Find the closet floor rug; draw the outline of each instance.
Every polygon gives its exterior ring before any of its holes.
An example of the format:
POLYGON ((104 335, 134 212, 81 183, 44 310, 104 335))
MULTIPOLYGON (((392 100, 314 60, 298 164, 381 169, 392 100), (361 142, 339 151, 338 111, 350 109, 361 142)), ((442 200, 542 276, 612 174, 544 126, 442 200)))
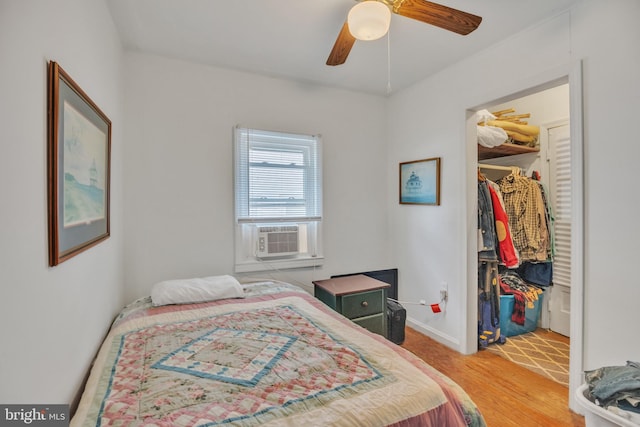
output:
MULTIPOLYGON (((539 329, 537 331, 531 332, 516 336, 508 337, 505 344, 492 344, 486 349, 505 358, 519 365, 566 386, 569 384, 569 344, 553 337, 558 334, 539 329)), ((559 336, 566 340, 567 338, 559 336)))

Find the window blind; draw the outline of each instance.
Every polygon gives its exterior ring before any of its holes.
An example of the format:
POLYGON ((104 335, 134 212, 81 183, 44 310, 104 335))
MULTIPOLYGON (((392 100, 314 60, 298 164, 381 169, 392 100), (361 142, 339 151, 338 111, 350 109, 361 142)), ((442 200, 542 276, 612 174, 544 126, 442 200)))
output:
POLYGON ((235 199, 236 219, 239 223, 320 221, 322 214, 320 140, 318 136, 294 134, 236 127, 234 132, 235 154, 235 199))

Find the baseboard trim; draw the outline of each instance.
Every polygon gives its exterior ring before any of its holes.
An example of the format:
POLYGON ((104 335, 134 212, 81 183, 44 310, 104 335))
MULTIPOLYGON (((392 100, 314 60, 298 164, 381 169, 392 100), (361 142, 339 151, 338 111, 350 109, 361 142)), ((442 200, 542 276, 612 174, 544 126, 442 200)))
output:
POLYGON ((423 334, 448 347, 461 353, 460 345, 460 341, 449 335, 445 334, 440 331, 435 329, 424 323, 409 317, 407 317, 406 324, 410 327, 423 334))

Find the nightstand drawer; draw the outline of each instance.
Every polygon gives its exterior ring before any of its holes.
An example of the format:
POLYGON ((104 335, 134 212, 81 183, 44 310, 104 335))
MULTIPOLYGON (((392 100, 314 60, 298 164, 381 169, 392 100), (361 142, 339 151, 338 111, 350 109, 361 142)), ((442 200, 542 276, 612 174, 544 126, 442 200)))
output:
POLYGON ((384 307, 384 289, 379 289, 374 291, 357 293, 358 294, 344 295, 342 298, 342 314, 351 319, 362 317, 374 314, 385 313, 386 307, 384 307))
POLYGON ((386 328, 386 324, 385 320, 382 316, 386 316, 386 313, 382 314, 374 315, 362 318, 354 319, 353 322, 372 332, 386 337, 387 333, 386 328))

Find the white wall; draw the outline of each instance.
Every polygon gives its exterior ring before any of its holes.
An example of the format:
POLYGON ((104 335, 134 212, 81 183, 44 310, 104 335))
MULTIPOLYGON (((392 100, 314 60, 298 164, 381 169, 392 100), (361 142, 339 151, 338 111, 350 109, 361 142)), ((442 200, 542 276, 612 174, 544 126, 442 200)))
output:
POLYGON ((625 327, 640 324, 640 287, 638 283, 637 261, 640 256, 640 229, 637 216, 638 194, 637 181, 633 178, 640 156, 640 145, 630 126, 637 122, 640 111, 640 82, 637 71, 640 67, 640 51, 635 44, 640 38, 640 28, 637 24, 640 14, 640 2, 632 0, 619 0, 605 3, 591 1, 574 13, 574 56, 585 58, 584 71, 585 101, 585 205, 586 209, 585 256, 585 369, 591 369, 607 364, 620 364, 630 360, 637 360, 640 355, 640 341, 625 327))
POLYGON ((0 403, 68 403, 72 401, 100 341, 118 306, 122 305, 122 100, 121 47, 104 2, 100 0, 68 0, 52 2, 47 0, 0 0, 0 56, 2 63, 2 78, 0 82, 0 126, 2 130, 0 164, 0 334, 0 403), (47 145, 47 64, 49 60, 57 61, 113 122, 111 192, 111 237, 93 248, 53 268, 48 268, 46 171, 47 145))
POLYGON ((635 338, 634 325, 640 324, 640 288, 637 284, 636 260, 640 255, 637 242, 640 236, 636 215, 637 187, 633 172, 640 156, 640 145, 634 137, 632 125, 640 110, 640 83, 636 72, 640 66, 640 52, 635 45, 640 38, 640 27, 635 24, 640 16, 640 1, 618 0, 606 3, 592 0, 580 3, 577 7, 486 50, 392 97, 389 103, 389 151, 389 195, 391 234, 399 268, 402 273, 401 298, 437 300, 441 281, 449 282, 449 299, 446 314, 435 316, 420 307, 407 307, 411 322, 452 347, 464 350, 467 302, 464 298, 468 271, 476 260, 466 254, 466 241, 476 237, 466 232, 475 228, 475 212, 467 212, 467 144, 465 140, 465 111, 527 89, 530 83, 555 74, 554 69, 567 67, 582 59, 584 64, 585 275, 584 369, 636 360, 640 352, 640 341, 635 338), (442 207, 398 206, 393 190, 397 185, 397 162, 433 156, 442 156, 442 207))
MULTIPOLYGON (((273 277, 298 283, 311 290, 311 281, 337 274, 392 267, 387 245, 386 126, 384 98, 313 86, 148 55, 127 53, 126 101, 127 124, 125 212, 127 298, 131 299, 149 294, 152 284, 160 280, 218 274, 233 274, 234 231, 233 206, 232 130, 235 125, 301 133, 321 134, 323 143, 324 219, 323 227, 325 263, 323 268, 273 273, 273 277)), ((271 276, 270 272, 251 274, 255 277, 271 276)))
POLYGON ((508 108, 513 108, 516 112, 508 114, 518 114, 531 113, 531 117, 522 119, 528 122, 528 124, 540 126, 559 119, 569 119, 569 84, 562 84, 562 85, 551 88, 529 95, 514 99, 502 104, 492 105, 489 111, 496 111, 508 108))

